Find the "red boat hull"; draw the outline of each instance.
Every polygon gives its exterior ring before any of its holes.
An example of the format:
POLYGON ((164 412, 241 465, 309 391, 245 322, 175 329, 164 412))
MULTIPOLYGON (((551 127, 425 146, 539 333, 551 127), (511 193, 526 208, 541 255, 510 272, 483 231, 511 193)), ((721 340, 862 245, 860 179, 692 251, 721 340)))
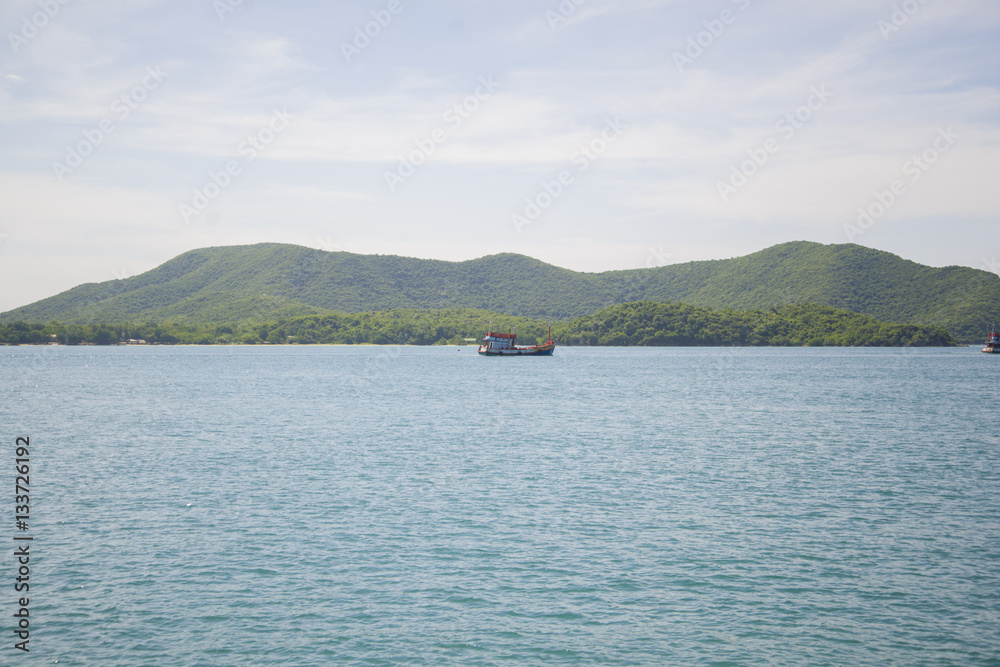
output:
POLYGON ((491 349, 484 346, 480 346, 479 351, 479 355, 490 356, 550 356, 554 353, 555 342, 541 345, 525 347, 515 347, 503 349, 491 349))

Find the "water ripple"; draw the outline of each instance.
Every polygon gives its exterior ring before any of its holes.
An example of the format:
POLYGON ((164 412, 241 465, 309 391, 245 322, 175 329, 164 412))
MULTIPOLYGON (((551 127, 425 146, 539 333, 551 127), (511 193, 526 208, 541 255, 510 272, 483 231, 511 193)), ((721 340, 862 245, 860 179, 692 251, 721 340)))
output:
POLYGON ((982 409, 983 396, 996 396, 1000 367, 968 350, 882 350, 562 349, 551 359, 485 363, 468 350, 408 348, 90 348, 59 348, 38 365, 30 348, 0 348, 1 423, 32 436, 37 569, 33 568, 32 660, 71 665, 495 665, 833 664, 997 665, 1000 606, 1000 438, 994 412, 982 409))

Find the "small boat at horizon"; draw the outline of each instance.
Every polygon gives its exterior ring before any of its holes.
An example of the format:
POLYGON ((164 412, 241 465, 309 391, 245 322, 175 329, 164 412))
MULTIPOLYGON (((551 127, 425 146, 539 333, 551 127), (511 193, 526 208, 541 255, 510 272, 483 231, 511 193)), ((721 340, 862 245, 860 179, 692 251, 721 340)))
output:
POLYGON ((1000 333, 996 329, 995 323, 991 328, 984 347, 980 350, 984 353, 1000 353, 1000 333))
POLYGON ((483 340, 483 344, 479 347, 478 354, 486 356, 552 356, 556 343, 551 336, 551 325, 548 329, 547 339, 545 343, 520 347, 515 345, 516 335, 512 330, 506 334, 493 332, 491 323, 489 329, 483 340))

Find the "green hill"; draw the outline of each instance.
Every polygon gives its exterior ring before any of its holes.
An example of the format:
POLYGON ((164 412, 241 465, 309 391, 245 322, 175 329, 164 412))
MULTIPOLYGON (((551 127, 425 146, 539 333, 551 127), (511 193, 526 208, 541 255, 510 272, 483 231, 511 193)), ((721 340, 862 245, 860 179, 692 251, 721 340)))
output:
POLYGON ((853 311, 885 322, 912 323, 943 327, 962 341, 981 341, 992 322, 1000 320, 1000 275, 964 267, 933 268, 903 259, 893 254, 852 244, 828 245, 806 242, 793 242, 779 245, 740 258, 674 265, 654 270, 647 275, 634 271, 621 271, 602 274, 608 282, 620 286, 623 302, 643 300, 674 301, 711 308, 759 309, 791 304, 810 303, 853 311))
POLYGON ((271 322, 289 318, 400 309, 475 309, 561 322, 588 315, 613 305, 640 301, 679 302, 712 309, 765 310, 787 305, 808 303, 848 310, 886 322, 941 326, 960 340, 978 343, 993 321, 1000 322, 1000 276, 966 267, 930 268, 887 253, 852 244, 832 245, 793 241, 738 258, 593 274, 562 269, 519 254, 501 254, 460 262, 322 251, 286 244, 264 244, 200 249, 187 252, 144 274, 127 279, 85 285, 0 315, 0 323, 57 321, 76 324, 137 321, 189 323, 271 322))
POLYGON ((638 302, 610 307, 560 326, 558 332, 560 342, 573 345, 632 346, 908 346, 948 346, 957 344, 950 334, 938 327, 909 324, 887 324, 854 312, 811 304, 783 306, 767 310, 719 311, 676 303, 638 302))
POLYGON ((344 312, 349 313, 402 308, 481 308, 558 320, 589 313, 616 301, 594 294, 602 287, 599 277, 555 267, 518 254, 500 254, 460 263, 389 256, 326 252, 282 243, 195 249, 139 276, 97 284, 86 284, 38 302, 0 314, 0 322, 24 321, 78 323, 127 320, 197 322, 263 321, 298 315, 344 312))

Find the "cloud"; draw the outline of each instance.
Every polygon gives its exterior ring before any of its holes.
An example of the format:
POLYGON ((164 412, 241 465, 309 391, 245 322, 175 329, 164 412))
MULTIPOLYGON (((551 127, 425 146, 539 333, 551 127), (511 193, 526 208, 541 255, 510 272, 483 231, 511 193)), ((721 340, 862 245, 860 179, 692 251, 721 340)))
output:
POLYGON ((371 195, 367 193, 333 190, 315 187, 295 186, 273 184, 266 186, 262 192, 264 196, 277 198, 285 200, 295 200, 308 202, 323 203, 349 201, 366 201, 372 199, 371 195))
MULTIPOLYGON (((954 127, 962 139, 895 205, 876 236, 889 245, 923 243, 929 257, 942 245, 919 220, 969 220, 978 242, 1000 253, 998 203, 990 179, 1000 155, 1000 5, 982 0, 927 3, 888 36, 878 26, 893 13, 892 3, 816 0, 695 3, 665 0, 587 0, 555 31, 549 29, 544 12, 560 10, 558 0, 462 3, 442 0, 411 4, 354 62, 346 63, 338 44, 371 17, 364 8, 305 0, 292 8, 271 3, 249 3, 221 22, 207 3, 74 1, 17 55, 7 54, 0 94, 0 215, 7 253, 57 246, 102 256, 147 252, 146 258, 200 245, 331 236, 347 249, 456 258, 512 249, 591 269, 632 260, 645 266, 648 247, 671 246, 678 261, 751 251, 786 237, 840 240, 842 221, 899 175, 902 163, 931 143, 939 128, 954 127), (517 237, 509 217, 616 116, 628 129, 522 237, 517 237), (238 153, 240 143, 265 126, 275 109, 287 109, 295 118, 191 227, 181 228, 176 207, 238 153), (52 165, 106 117, 116 128, 62 184, 52 176, 52 165), (447 132, 415 176, 396 192, 388 191, 383 176, 438 128, 447 132), (722 202, 716 185, 775 135, 781 146, 733 197, 722 202), (170 76, 123 120, 111 110, 114 101, 137 85, 149 66, 160 66, 170 76), (679 72, 672 55, 702 33, 724 8, 734 11, 737 19, 708 40, 697 60, 679 72), (816 86, 827 88, 831 97, 787 138, 775 126, 806 103, 816 86), (480 77, 492 77, 500 86, 456 125, 446 114, 475 92, 480 77), (481 225, 497 230, 488 242, 458 236, 481 225), (923 229, 918 239, 901 230, 923 229)), ((37 5, 27 0, 0 6, 0 16, 12 26, 37 5)), ((37 264, 57 273, 64 270, 38 250, 37 264)))

